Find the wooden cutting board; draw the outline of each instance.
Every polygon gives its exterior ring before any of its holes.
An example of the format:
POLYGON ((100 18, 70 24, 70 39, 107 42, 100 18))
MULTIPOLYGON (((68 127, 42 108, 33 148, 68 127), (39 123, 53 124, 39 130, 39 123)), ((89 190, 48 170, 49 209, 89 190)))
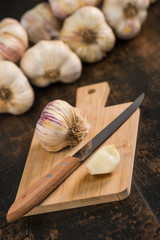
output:
MULTIPOLYGON (((86 165, 91 156, 74 172, 54 191, 38 206, 33 209, 26 215, 31 215, 67 209, 102 203, 121 200, 127 197, 130 193, 135 151, 140 111, 138 108, 137 110, 115 133, 100 146, 97 150, 101 147, 108 144, 114 144, 119 152, 121 159, 118 168, 109 174, 99 175, 93 176, 87 173, 86 165)), ((26 163, 16 198, 17 198, 33 184, 37 181, 67 155, 72 155, 107 125, 132 103, 119 104, 114 106, 104 107, 110 91, 109 86, 107 82, 103 82, 83 87, 77 88, 76 106, 84 112, 86 113, 90 126, 90 130, 83 141, 77 146, 71 149, 69 148, 56 153, 47 152, 46 150, 42 148, 35 132, 33 138, 26 163)))

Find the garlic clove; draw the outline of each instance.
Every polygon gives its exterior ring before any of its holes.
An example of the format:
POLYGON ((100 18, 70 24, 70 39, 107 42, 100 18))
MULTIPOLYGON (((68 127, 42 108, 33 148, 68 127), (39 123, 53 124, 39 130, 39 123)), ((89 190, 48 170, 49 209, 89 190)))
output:
POLYGON ((62 81, 64 83, 69 83, 75 81, 80 77, 82 70, 82 65, 80 60, 78 56, 70 50, 70 49, 66 44, 59 40, 52 40, 50 41, 41 41, 39 42, 31 48, 26 51, 21 60, 20 65, 25 74, 30 78, 32 83, 37 86, 42 87, 48 86, 49 84, 54 83, 58 81, 62 81))
POLYGON ((78 144, 85 136, 88 131, 89 127, 86 117, 79 109, 71 106, 71 105, 64 101, 60 100, 56 100, 47 104, 42 113, 41 116, 36 125, 36 129, 37 135, 43 148, 45 148, 47 151, 51 151, 56 152, 68 146, 72 147, 78 144))
POLYGON ((66 61, 61 68, 61 81, 65 83, 69 83, 75 81, 76 78, 77 80, 80 76, 81 71, 80 70, 81 63, 79 58, 74 54, 72 54, 66 61))
POLYGON ((40 3, 33 8, 24 13, 20 21, 23 26, 26 30, 28 34, 30 42, 36 43, 41 40, 48 40, 56 38, 58 38, 61 26, 61 24, 60 20, 55 17, 52 12, 49 4, 45 2, 41 2, 43 3, 40 3))
POLYGON ((87 170, 91 175, 102 174, 110 173, 115 170, 118 166, 120 162, 120 156, 116 148, 115 149, 115 145, 106 145, 96 152, 93 156, 89 161, 87 164, 87 170))
POLYGON ((65 20, 60 34, 60 39, 67 43, 76 54, 80 57, 82 61, 89 62, 89 63, 98 61, 102 59, 106 55, 107 51, 109 51, 114 47, 115 43, 115 37, 113 32, 106 22, 102 12, 98 8, 90 6, 86 6, 88 7, 83 7, 77 11, 65 20))
POLYGON ((34 98, 34 94, 33 90, 24 74, 23 73, 13 62, 3 60, 1 61, 0 62, 0 113, 9 113, 17 115, 20 114, 24 113, 30 109, 33 104, 34 98))
POLYGON ((26 32, 22 25, 16 20, 11 18, 4 18, 0 23, 0 59, 9 60, 15 62, 17 62, 23 54, 26 49, 28 45, 28 37, 26 32))
POLYGON ((141 29, 142 24, 143 24, 146 19, 147 15, 147 9, 149 5, 149 0, 145 0, 141 1, 137 0, 127 0, 123 1, 111 0, 105 0, 103 4, 102 10, 105 16, 107 21, 109 24, 113 29, 118 38, 125 39, 131 39, 137 36, 141 29))

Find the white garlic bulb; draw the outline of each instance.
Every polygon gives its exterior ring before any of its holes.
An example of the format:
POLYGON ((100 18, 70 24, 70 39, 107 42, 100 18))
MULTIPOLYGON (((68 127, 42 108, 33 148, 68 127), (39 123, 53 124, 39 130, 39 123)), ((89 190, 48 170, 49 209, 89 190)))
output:
POLYGON ((72 147, 78 144, 84 137, 88 131, 89 127, 86 117, 79 109, 71 106, 71 105, 64 101, 60 100, 56 100, 47 104, 42 113, 41 116, 36 125, 36 131, 41 144, 43 148, 44 148, 48 151, 51 151, 56 152, 68 146, 72 147))
POLYGON ((6 60, 2 60, 1 62, 0 60, 0 113, 9 113, 17 115, 20 114, 24 113, 28 110, 29 110, 33 103, 34 99, 34 94, 33 90, 24 74, 23 73, 20 68, 18 68, 16 64, 12 62, 6 60))
POLYGON ((26 32, 22 25, 16 20, 11 18, 4 18, 0 23, 0 59, 5 60, 14 61, 12 62, 17 62, 23 54, 26 49, 28 45, 28 37, 26 32))
POLYGON ((100 0, 49 0, 50 5, 55 16, 56 16, 61 19, 64 19, 68 16, 72 14, 77 10, 82 7, 88 5, 96 6, 102 1, 100 0))
POLYGON ((142 1, 136 0, 123 0, 125 1, 119 0, 105 0, 102 9, 107 21, 114 30, 118 38, 125 39, 131 39, 136 36, 140 32, 141 28, 141 27, 147 16, 147 9, 149 5, 149 0, 140 0, 142 1))
POLYGON ((43 2, 37 5, 33 8, 24 13, 20 21, 23 26, 26 30, 28 34, 30 42, 36 43, 41 40, 49 40, 55 38, 56 38, 59 36, 59 32, 61 27, 61 24, 59 20, 54 16, 52 12, 49 4, 45 2, 43 2))
POLYGON ((111 50, 114 46, 115 42, 115 37, 113 32, 106 22, 103 14, 98 8, 90 6, 86 6, 78 10, 71 16, 65 19, 60 35, 60 39, 67 43, 76 54, 84 61, 89 63, 98 61, 105 57, 107 52, 111 50))
POLYGON ((40 87, 44 87, 50 84, 55 82, 60 81, 64 83, 68 83, 72 82, 76 80, 80 77, 82 69, 82 65, 80 60, 76 54, 72 52, 66 44, 59 40, 55 40, 45 41, 45 40, 39 42, 31 48, 26 51, 22 58, 20 63, 21 67, 24 72, 30 79, 33 84, 40 87))
POLYGON ((87 168, 88 172, 92 175, 101 174, 105 174, 110 173, 115 170, 118 166, 120 162, 120 157, 119 153, 115 147, 115 145, 106 145, 98 150, 91 158, 88 162, 87 164, 87 168))

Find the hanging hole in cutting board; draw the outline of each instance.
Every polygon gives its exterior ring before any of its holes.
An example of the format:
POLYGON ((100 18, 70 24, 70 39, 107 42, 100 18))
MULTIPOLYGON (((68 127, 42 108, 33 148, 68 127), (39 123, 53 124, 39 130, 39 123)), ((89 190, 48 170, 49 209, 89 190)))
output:
POLYGON ((97 90, 93 89, 89 89, 91 90, 88 90, 88 94, 92 94, 97 90))

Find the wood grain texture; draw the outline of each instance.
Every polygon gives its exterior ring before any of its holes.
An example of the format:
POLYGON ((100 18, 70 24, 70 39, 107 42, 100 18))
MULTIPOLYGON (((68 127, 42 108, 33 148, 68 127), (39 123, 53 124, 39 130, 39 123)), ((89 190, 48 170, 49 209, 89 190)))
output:
MULTIPOLYGON (((160 1, 158 1, 150 7, 149 6, 147 19, 143 25, 141 31, 138 36, 130 41, 121 41, 117 39, 115 47, 102 61, 94 64, 83 64, 83 69, 82 74, 79 80, 71 84, 55 83, 46 88, 38 88, 33 86, 35 93, 35 101, 31 109, 26 113, 20 116, 12 116, 8 114, 1 114, 0 117, 0 239, 5 240, 66 240, 79 240, 111 240, 115 239, 134 240, 159 240, 160 232, 160 190, 159 186, 160 180, 160 149, 159 145, 160 133, 159 129, 160 123, 160 50, 160 1), (76 92, 77 88, 82 86, 105 81, 109 83, 111 91, 106 105, 115 105, 119 103, 124 103, 135 99, 141 92, 145 92, 145 98, 141 108, 140 120, 134 165, 131 194, 125 200, 56 212, 32 216, 23 218, 15 223, 8 225, 6 223, 6 214, 10 206, 14 201, 25 164, 36 122, 39 117, 41 112, 48 102, 57 99, 61 99, 66 101, 75 106, 76 92)), ((19 20, 23 13, 33 7, 41 1, 37 0, 1 0, 0 7, 0 18, 9 17, 14 17, 19 20)))
POLYGON ((31 210, 36 206, 38 205, 55 189, 78 167, 80 166, 81 162, 78 158, 67 156, 69 157, 66 157, 60 162, 52 169, 48 172, 34 184, 21 195, 20 195, 12 205, 9 210, 7 214, 7 221, 10 223, 15 221, 19 219, 31 210))
MULTIPOLYGON (((111 137, 100 146, 97 150, 102 146, 109 144, 115 144, 116 147, 120 154, 121 160, 120 166, 111 174, 92 176, 87 172, 86 165, 92 155, 66 180, 38 206, 33 209, 28 215, 36 214, 84 206, 101 203, 121 200, 127 197, 130 192, 133 166, 139 118, 139 110, 137 110, 111 137)), ((17 198, 21 197, 25 191, 35 183, 37 179, 41 177, 64 158, 69 155, 71 156, 120 114, 124 110, 130 105, 130 103, 117 105, 104 108, 105 103, 109 92, 109 88, 108 83, 104 82, 104 83, 95 84, 82 87, 77 90, 76 106, 86 114, 88 121, 90 125, 90 129, 84 140, 74 148, 65 150, 55 153, 48 152, 42 148, 35 132, 34 135, 20 185, 17 194, 17 198), (46 170, 44 166, 48 166, 46 170)))

